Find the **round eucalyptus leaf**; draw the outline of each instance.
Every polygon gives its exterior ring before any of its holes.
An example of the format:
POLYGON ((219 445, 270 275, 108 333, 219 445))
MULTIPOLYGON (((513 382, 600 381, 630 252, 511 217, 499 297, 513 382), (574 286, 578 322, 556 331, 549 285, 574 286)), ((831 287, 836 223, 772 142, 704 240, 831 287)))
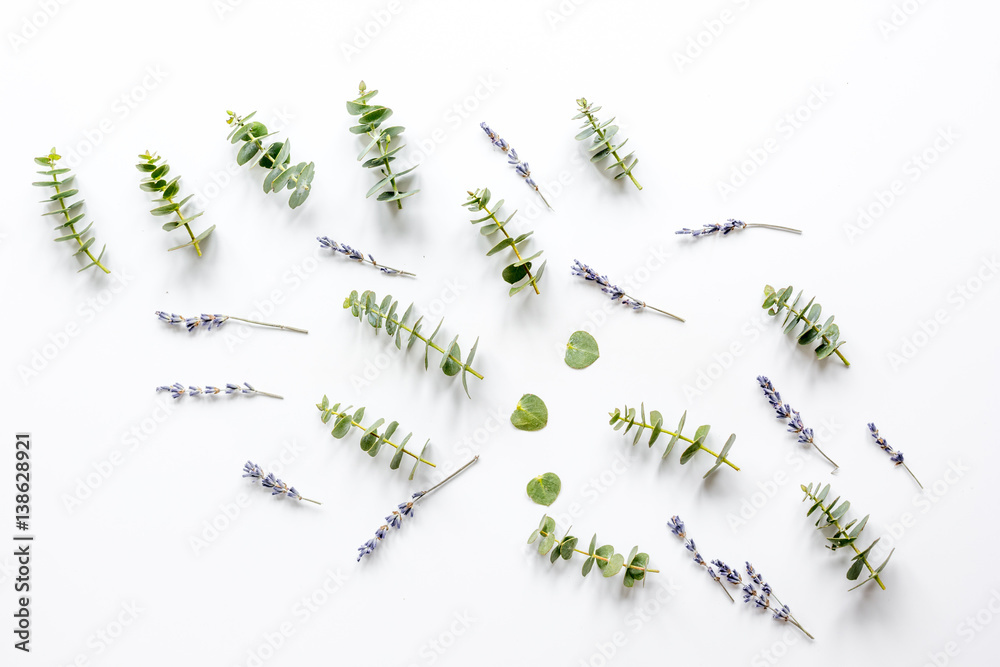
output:
POLYGON ((516 428, 526 431, 536 431, 541 429, 547 424, 548 414, 547 408, 543 401, 538 396, 531 394, 524 394, 518 402, 514 412, 511 414, 510 421, 516 428))
POLYGON ((531 500, 540 505, 549 506, 555 501, 559 494, 561 489, 561 479, 554 473, 549 472, 538 476, 529 481, 526 488, 527 494, 531 500))
POLYGON ((597 342, 592 335, 584 331, 576 331, 570 337, 566 345, 565 360, 566 364, 572 368, 577 369, 585 368, 595 362, 599 357, 599 351, 597 342))

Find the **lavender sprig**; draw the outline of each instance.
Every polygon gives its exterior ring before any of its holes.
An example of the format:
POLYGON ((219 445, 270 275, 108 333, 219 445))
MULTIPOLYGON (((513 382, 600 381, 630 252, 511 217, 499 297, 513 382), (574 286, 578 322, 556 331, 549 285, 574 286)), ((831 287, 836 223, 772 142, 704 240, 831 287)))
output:
POLYGON ((795 410, 787 403, 783 403, 779 393, 774 388, 769 379, 764 376, 758 376, 757 380, 772 408, 774 408, 778 419, 787 419, 788 431, 798 434, 798 443, 811 445, 838 470, 839 466, 829 457, 825 454, 815 442, 813 430, 803 425, 799 412, 795 410))
POLYGON ((416 503, 478 461, 478 455, 471 460, 436 484, 428 489, 414 493, 409 501, 399 504, 391 514, 385 517, 386 523, 377 529, 374 537, 366 541, 358 550, 357 562, 360 562, 363 557, 372 553, 378 545, 388 534, 390 528, 401 529, 403 517, 412 516, 416 503))
MULTIPOLYGON (((774 619, 779 621, 790 622, 811 639, 815 639, 793 616, 789 607, 781 602, 773 592, 770 586, 754 568, 750 562, 746 562, 746 571, 750 579, 749 583, 741 586, 744 594, 744 603, 752 604, 757 608, 767 609, 771 611, 774 619), (776 606, 770 603, 773 596, 776 606), (759 593, 755 585, 760 587, 759 593)), ((730 582, 738 585, 742 582, 737 571, 736 576, 740 582, 729 579, 730 582)))
POLYGON ((686 549, 694 554, 693 561, 704 567, 709 577, 715 581, 720 585, 731 601, 735 602, 732 596, 722 582, 722 578, 716 572, 704 559, 699 552, 693 540, 687 537, 685 523, 675 514, 667 523, 668 529, 676 536, 684 541, 684 545, 686 549))
POLYGON ((257 394, 279 399, 284 399, 280 395, 258 390, 245 381, 242 386, 232 383, 228 383, 223 387, 207 385, 203 388, 198 386, 190 386, 186 387, 180 383, 176 383, 157 387, 155 391, 169 391, 173 399, 178 399, 185 395, 189 395, 193 396, 198 395, 241 394, 257 394))
POLYGON ((706 236, 720 232, 725 236, 732 232, 754 227, 771 229, 801 234, 801 230, 792 228, 774 225, 758 223, 747 223, 734 219, 728 219, 726 223, 720 224, 716 223, 703 225, 702 229, 694 229, 684 228, 674 233, 680 235, 690 235, 694 237, 706 236))
POLYGON ((273 473, 264 473, 260 466, 248 460, 244 465, 244 478, 250 477, 252 482, 259 481, 262 487, 271 489, 271 495, 283 495, 295 500, 304 500, 321 506, 322 503, 301 496, 294 487, 290 487, 280 479, 275 477, 273 473))
POLYGON ((161 321, 172 325, 183 324, 190 333, 199 327, 203 326, 208 330, 221 328, 224 323, 229 320, 239 321, 251 324, 301 333, 308 334, 307 330, 284 325, 261 322, 229 315, 204 313, 199 316, 188 318, 172 313, 161 311, 154 312, 161 321))
POLYGON ((682 318, 660 309, 651 306, 629 295, 616 285, 612 284, 606 276, 599 274, 588 266, 575 259, 571 269, 572 275, 582 277, 588 281, 592 281, 601 286, 603 292, 609 295, 612 300, 617 301, 636 310, 648 308, 682 322, 686 321, 682 318))
POLYGON ((508 160, 508 163, 513 166, 518 175, 522 177, 528 186, 534 189, 548 208, 552 208, 549 204, 540 190, 536 182, 532 179, 528 162, 521 161, 516 151, 502 138, 489 127, 484 121, 480 125, 494 146, 504 151, 508 160))
POLYGON ((886 440, 879 435, 879 432, 874 423, 867 423, 870 433, 880 448, 890 455, 890 459, 897 467, 902 465, 922 489, 924 488, 920 482, 915 476, 905 463, 903 453, 890 447, 886 440))
POLYGON ((390 275, 402 275, 415 277, 415 274, 407 271, 397 269, 377 263, 371 254, 365 254, 349 245, 340 243, 325 236, 316 238, 321 246, 327 248, 344 255, 350 259, 363 263, 368 263, 377 268, 383 273, 390 275))

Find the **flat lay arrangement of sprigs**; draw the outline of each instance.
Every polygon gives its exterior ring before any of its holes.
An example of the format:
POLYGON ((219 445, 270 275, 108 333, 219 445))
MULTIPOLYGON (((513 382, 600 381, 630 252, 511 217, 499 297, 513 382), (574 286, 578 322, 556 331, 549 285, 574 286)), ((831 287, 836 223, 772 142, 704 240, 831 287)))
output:
MULTIPOLYGON (((464 355, 456 332, 442 332, 443 318, 432 329, 412 304, 404 307, 392 296, 369 289, 344 291, 343 309, 375 334, 385 333, 403 357, 415 346, 422 347, 425 371, 433 364, 448 378, 461 374, 462 389, 471 400, 470 375, 476 384, 485 378, 473 367, 480 341, 477 337, 464 355)), ((543 250, 534 246, 533 232, 511 224, 518 210, 483 187, 469 190, 463 205, 474 216, 470 221, 484 238, 482 250, 488 258, 501 254, 505 263, 483 260, 503 278, 509 298, 525 292, 508 306, 494 285, 483 283, 482 292, 495 308, 515 308, 542 298, 543 250)), ((723 469, 728 476, 742 470, 730 457, 737 437, 711 438, 707 423, 687 430, 688 413, 667 405, 647 412, 645 403, 612 406, 624 397, 605 391, 610 427, 631 439, 631 446, 657 447, 663 461, 704 462, 703 479, 723 469), (669 423, 660 409, 674 412, 669 423)), ((356 161, 374 174, 366 195, 402 211, 406 200, 420 192, 414 185, 416 165, 400 168, 397 161, 405 160, 404 126, 391 124, 393 109, 373 102, 378 92, 360 82, 356 97, 346 102, 345 125, 359 138, 357 156, 341 155, 345 170, 356 161)), ((436 474, 432 442, 434 422, 419 425, 424 443, 415 447, 396 421, 371 417, 373 410, 334 402, 324 395, 318 404, 319 422, 337 441, 357 439, 361 450, 374 460, 384 450, 390 471, 408 463, 408 479, 436 474)), ((290 209, 304 205, 317 182, 314 162, 293 162, 290 138, 277 139, 252 113, 243 116, 229 110, 225 116, 238 165, 249 165, 249 177, 260 179, 265 195, 287 190, 290 209)), ((220 242, 216 223, 205 226, 198 219, 211 213, 190 209, 180 178, 163 157, 147 150, 139 154, 140 190, 149 194, 142 202, 176 240, 167 250, 189 249, 202 261, 212 261, 211 245, 220 242)), ((110 274, 103 243, 99 252, 74 173, 62 166, 55 148, 35 159, 41 179, 32 183, 46 192, 42 216, 57 223, 55 241, 69 243, 80 271, 93 267, 110 274)), ((860 539, 870 517, 850 518, 851 502, 832 496, 830 483, 801 484, 808 511, 831 551, 847 548, 852 554, 845 578, 857 588, 871 581, 884 591, 888 556, 878 565, 871 560, 878 538, 864 546, 860 539)), ((642 587, 648 574, 658 574, 648 554, 633 546, 627 556, 593 536, 586 544, 545 514, 527 541, 553 564, 581 556, 584 577, 596 568, 606 579, 621 574, 625 588, 642 587)), ((734 569, 721 559, 706 560, 678 516, 672 516, 659 537, 661 559, 668 533, 680 539, 694 561, 735 602, 733 587, 746 604, 813 637, 750 562, 734 569)), ((811 346, 818 363, 848 363, 834 316, 823 319, 821 306, 812 297, 805 303, 791 286, 779 288, 763 287, 761 306, 772 318, 784 314, 782 329, 801 346, 811 346)), ((604 120, 599 107, 581 97, 576 101, 577 139, 592 162, 608 172, 608 187, 619 187, 618 196, 642 197, 635 153, 622 150, 626 143, 613 117, 604 120)), ((527 161, 485 121, 480 126, 491 145, 471 143, 469 150, 500 151, 528 191, 507 184, 501 171, 488 175, 521 203, 535 196, 551 211, 544 189, 533 177, 527 161)), ((374 560, 378 544, 413 515, 415 506, 478 461, 477 456, 430 486, 422 482, 358 548, 357 560, 374 560)), ((762 375, 755 378, 773 412, 796 441, 839 470, 797 410, 784 400, 770 379, 762 375)), ((216 385, 164 384, 154 389, 193 402, 283 398, 245 382, 216 385)), ((306 329, 211 312, 187 317, 167 311, 156 311, 157 318, 197 344, 199 330, 215 331, 230 321, 304 334, 306 329)), ((575 260, 561 279, 570 283, 572 275, 596 284, 613 301, 633 311, 652 311, 682 324, 686 320, 630 294, 588 264, 575 260)), ((511 428, 529 432, 546 429, 550 412, 541 396, 511 394, 511 428)), ((378 275, 418 279, 414 273, 377 262, 373 255, 323 235, 315 239, 330 255, 372 266, 372 280, 385 280, 378 275)), ((589 331, 569 332, 563 357, 569 373, 582 372, 600 360, 599 343, 589 331)), ((283 502, 304 501, 321 505, 249 460, 243 465, 243 476, 283 502)), ((781 225, 730 220, 676 231, 686 238, 721 237, 754 228, 802 234, 801 230, 781 225)), ((531 476, 526 485, 527 500, 546 507, 556 504, 563 485, 558 473, 548 471, 531 476)), ((920 485, 899 451, 890 446, 873 422, 855 430, 859 439, 869 438, 920 485)), ((594 429, 610 448, 622 446, 620 439, 607 431, 594 429)), ((799 405, 818 402, 799 386, 795 401, 799 405)), ((748 379, 747 402, 757 401, 748 379)), ((563 129, 572 137, 572 122, 563 129)), ((652 318, 644 323, 663 327, 652 318)))

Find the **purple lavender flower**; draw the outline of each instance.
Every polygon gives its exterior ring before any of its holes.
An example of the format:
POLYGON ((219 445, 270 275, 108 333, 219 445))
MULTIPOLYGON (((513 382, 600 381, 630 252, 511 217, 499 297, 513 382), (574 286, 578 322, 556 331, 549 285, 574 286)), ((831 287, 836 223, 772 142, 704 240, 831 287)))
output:
POLYGON ((757 380, 771 406, 775 410, 777 418, 787 420, 788 431, 797 434, 797 441, 802 444, 808 444, 812 446, 836 468, 840 467, 823 452, 815 441, 813 430, 804 426, 799 413, 792 408, 788 403, 782 403, 780 395, 766 376, 758 376, 757 380))
POLYGON ((154 312, 160 320, 172 325, 181 324, 190 332, 202 327, 209 330, 221 328, 228 320, 233 320, 268 327, 308 334, 307 330, 284 325, 261 322, 229 315, 217 314, 202 314, 198 316, 188 318, 175 314, 162 311, 154 312))
POLYGON ((156 314, 160 320, 166 322, 170 324, 177 324, 185 322, 184 318, 176 314, 171 313, 169 314, 162 311, 156 311, 156 314))
POLYGON ((892 447, 888 444, 886 440, 880 436, 879 432, 874 423, 868 423, 868 428, 877 445, 890 456, 890 460, 897 466, 903 466, 918 484, 922 489, 923 486, 908 467, 904 461, 904 457, 902 452, 897 450, 895 452, 892 447))
POLYGON ((575 259, 574 264, 570 267, 572 275, 581 277, 588 281, 592 281, 599 285, 604 293, 608 294, 611 299, 635 310, 647 308, 661 313, 684 323, 684 319, 660 309, 651 306, 627 294, 619 287, 611 283, 607 276, 600 274, 587 265, 575 259))
POLYGON ((422 498, 449 481, 455 477, 478 460, 478 455, 465 464, 436 484, 424 491, 419 491, 412 494, 412 500, 398 505, 398 509, 391 512, 385 519, 386 523, 376 530, 375 537, 370 539, 358 548, 359 553, 357 557, 359 563, 364 556, 371 554, 382 540, 386 538, 389 528, 401 529, 403 517, 412 517, 415 504, 422 498))
POLYGON ((711 562, 717 567, 721 576, 726 578, 727 582, 738 585, 742 583, 742 578, 739 572, 730 568, 727 564, 720 560, 716 559, 711 562))
POLYGON ((157 387, 155 391, 170 391, 172 398, 177 399, 184 395, 187 391, 185 387, 179 383, 175 383, 169 386, 166 385, 157 387))
POLYGON ((357 557, 358 563, 365 556, 371 554, 375 549, 379 541, 375 538, 370 538, 365 544, 358 548, 359 553, 357 557))
POLYGON ((272 490, 272 496, 277 495, 284 495, 294 500, 304 500, 318 504, 322 504, 317 501, 302 497, 294 487, 290 487, 272 473, 264 473, 260 466, 248 460, 243 467, 244 472, 242 476, 245 478, 250 477, 252 482, 259 481, 262 487, 267 488, 272 490))
POLYGON ((731 232, 745 229, 749 227, 757 227, 766 228, 784 231, 801 234, 801 230, 785 227, 773 225, 752 223, 750 224, 734 219, 728 219, 726 223, 720 224, 705 224, 701 229, 693 230, 686 227, 674 233, 677 234, 691 235, 693 237, 705 236, 717 233, 721 231, 723 236, 727 235, 731 232))
POLYGON ((674 535, 683 539, 686 535, 684 522, 676 514, 668 521, 667 526, 674 535))
POLYGON ((732 602, 733 598, 722 582, 720 577, 711 566, 709 566, 699 552, 693 539, 687 537, 685 523, 675 514, 667 523, 668 529, 676 536, 683 541, 685 548, 690 552, 694 554, 693 558, 694 562, 704 567, 709 577, 720 584, 732 602))
POLYGON ((746 223, 733 219, 729 219, 725 224, 709 224, 703 225, 702 229, 698 230, 694 230, 687 228, 682 229, 674 234, 688 234, 694 237, 704 236, 716 233, 721 231, 724 236, 735 230, 741 230, 747 227, 746 223))
POLYGON ((773 614, 773 619, 792 623, 811 639, 814 637, 794 618, 788 605, 783 605, 774 594, 770 586, 754 568, 750 562, 746 562, 746 571, 751 581, 742 587, 745 603, 752 604, 757 608, 769 609, 773 614), (771 597, 775 600, 776 604, 772 606, 771 597), (755 585, 760 587, 760 591, 756 590, 755 585))
POLYGON ((209 385, 203 388, 199 386, 191 386, 185 387, 179 383, 175 383, 169 386, 158 386, 155 391, 169 391, 173 399, 178 399, 186 394, 191 396, 204 395, 217 395, 221 393, 232 394, 236 393, 261 395, 279 399, 283 398, 282 396, 268 392, 257 390, 247 382, 244 382, 242 387, 232 383, 227 383, 224 389, 209 385))
POLYGON ((321 246, 332 250, 345 256, 349 259, 364 263, 368 263, 377 268, 383 273, 389 275, 398 275, 415 276, 415 274, 383 265, 379 264, 370 253, 366 255, 360 251, 346 244, 336 242, 328 237, 316 237, 321 246))
POLYGON ((481 122, 480 126, 489 138, 492 144, 505 152, 509 164, 513 166, 517 174, 525 180, 526 184, 537 192, 547 207, 551 208, 535 181, 531 177, 531 173, 528 163, 521 161, 516 151, 502 138, 489 127, 485 122, 481 122))
POLYGON ((767 608, 769 605, 768 601, 758 594, 755 588, 750 584, 745 584, 742 589, 744 593, 744 602, 747 603, 753 602, 757 608, 767 608))

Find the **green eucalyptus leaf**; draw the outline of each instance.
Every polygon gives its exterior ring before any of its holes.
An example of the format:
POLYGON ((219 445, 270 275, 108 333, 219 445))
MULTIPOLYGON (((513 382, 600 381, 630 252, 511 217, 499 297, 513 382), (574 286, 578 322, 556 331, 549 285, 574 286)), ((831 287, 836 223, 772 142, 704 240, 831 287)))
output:
POLYGON ((548 472, 533 478, 528 482, 526 490, 528 497, 534 502, 541 505, 549 506, 555 501, 559 494, 561 489, 561 479, 554 473, 548 472))
POLYGON ((680 459, 680 463, 683 465, 687 463, 700 449, 698 441, 687 447, 683 452, 680 459))
POLYGON ((547 423, 548 417, 548 413, 546 405, 538 396, 531 394, 524 394, 519 401, 515 409, 510 418, 512 424, 520 430, 529 431, 536 431, 542 429, 547 423))
POLYGON ((575 331, 570 337, 566 345, 566 350, 564 359, 566 364, 572 368, 577 369, 582 369, 587 367, 594 363, 600 356, 597 342, 592 335, 584 331, 575 331))
POLYGON ((607 561, 614 555, 614 548, 610 545, 603 545, 595 550, 594 554, 597 558, 597 565, 599 569, 603 571, 607 566, 607 561))
POLYGON ((513 284, 525 277, 530 269, 530 263, 526 265, 518 265, 512 264, 504 268, 502 272, 502 279, 509 284, 513 284))
POLYGON ((674 435, 670 439, 662 457, 664 459, 666 459, 682 433, 686 418, 686 410, 685 410, 679 422, 674 435))
POLYGON ((616 553, 611 555, 606 565, 603 569, 603 576, 607 578, 615 575, 620 572, 624 564, 625 560, 621 553, 616 553))
POLYGON ((560 556, 565 560, 570 560, 574 554, 576 546, 578 542, 578 538, 571 536, 565 536, 560 545, 560 556))

